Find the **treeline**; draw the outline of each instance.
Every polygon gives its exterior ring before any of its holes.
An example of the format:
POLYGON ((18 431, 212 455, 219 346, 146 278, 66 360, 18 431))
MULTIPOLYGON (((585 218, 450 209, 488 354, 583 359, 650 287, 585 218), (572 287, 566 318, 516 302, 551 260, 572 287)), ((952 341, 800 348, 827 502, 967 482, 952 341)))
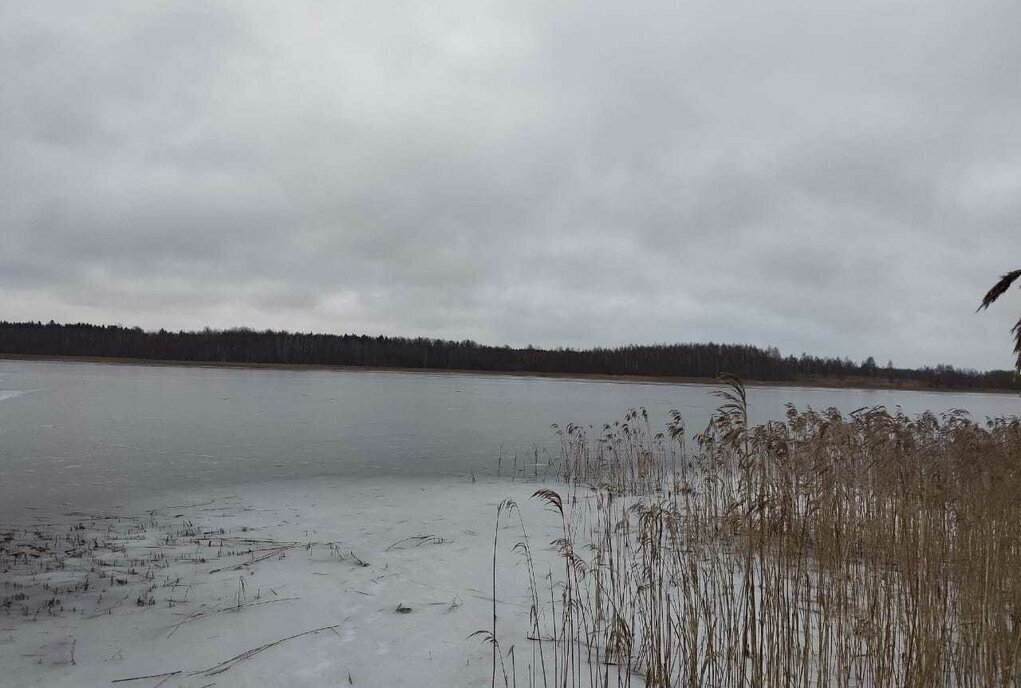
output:
POLYGON ((919 384, 933 388, 1021 390, 1021 386, 1011 371, 977 372, 944 365, 913 369, 877 365, 872 357, 858 364, 848 359, 808 356, 782 356, 777 349, 733 344, 681 344, 589 349, 585 350, 496 347, 469 341, 354 335, 309 334, 241 329, 169 332, 110 326, 29 322, 0 322, 0 354, 97 357, 195 362, 330 365, 519 372, 656 376, 712 378, 725 371, 749 380, 780 382, 817 381, 868 378, 892 384, 919 384))

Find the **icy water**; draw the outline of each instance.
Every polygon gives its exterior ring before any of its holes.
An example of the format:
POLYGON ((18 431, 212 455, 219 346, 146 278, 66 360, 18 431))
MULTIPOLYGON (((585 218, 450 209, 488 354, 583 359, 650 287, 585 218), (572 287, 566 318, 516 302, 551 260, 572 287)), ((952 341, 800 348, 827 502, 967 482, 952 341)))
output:
MULTIPOLYGON (((371 371, 265 370, 46 362, 0 361, 0 515, 23 516, 36 509, 100 507, 167 490, 295 477, 494 474, 500 462, 504 473, 534 459, 534 448, 551 445, 550 423, 602 424, 621 417, 630 407, 646 406, 655 425, 664 425, 669 409, 680 409, 691 428, 701 428, 717 402, 706 385, 589 381, 527 377, 371 371)), ((759 387, 748 390, 754 420, 782 417, 785 402, 820 408, 834 406, 844 411, 880 404, 914 413, 964 407, 978 418, 1021 413, 1021 398, 1007 395, 759 387)))

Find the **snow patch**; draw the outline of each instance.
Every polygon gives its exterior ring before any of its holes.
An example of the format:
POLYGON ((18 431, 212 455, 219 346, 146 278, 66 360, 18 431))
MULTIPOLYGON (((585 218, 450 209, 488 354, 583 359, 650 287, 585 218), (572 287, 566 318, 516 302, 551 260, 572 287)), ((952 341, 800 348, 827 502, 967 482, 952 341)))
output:
MULTIPOLYGON (((216 488, 201 488, 99 513, 34 514, 25 524, 0 526, 0 611, 0 662, 9 685, 67 687, 111 686, 110 682, 150 675, 165 688, 206 685, 214 681, 219 688, 261 685, 474 686, 490 684, 492 648, 469 635, 493 625, 493 538, 498 503, 510 496, 520 505, 539 559, 555 556, 544 545, 557 536, 560 521, 529 497, 541 484, 505 481, 322 478, 216 488)), ((513 547, 521 536, 506 512, 500 524, 496 600, 501 645, 528 647, 529 601, 523 569, 513 547)))

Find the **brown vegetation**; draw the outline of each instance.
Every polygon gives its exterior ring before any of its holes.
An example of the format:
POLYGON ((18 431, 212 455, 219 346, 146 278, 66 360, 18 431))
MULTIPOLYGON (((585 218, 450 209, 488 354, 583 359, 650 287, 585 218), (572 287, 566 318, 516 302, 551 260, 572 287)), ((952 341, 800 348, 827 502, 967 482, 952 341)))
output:
MULTIPOLYGON (((786 421, 749 427, 744 387, 731 379, 718 412, 688 450, 682 418, 675 413, 665 433, 653 433, 643 412, 632 412, 594 438, 577 425, 563 429, 558 468, 567 485, 559 491, 539 490, 535 497, 548 503, 562 522, 563 536, 554 542, 562 569, 537 580, 527 539, 518 546, 525 552, 531 591, 531 659, 524 662, 528 685, 559 686, 1001 686, 1017 684, 1021 662, 1021 426, 1017 418, 991 420, 981 427, 961 411, 912 418, 880 408, 862 409, 845 418, 836 411, 788 410, 786 421)), ((504 678, 508 684, 520 680, 516 664, 504 678)))

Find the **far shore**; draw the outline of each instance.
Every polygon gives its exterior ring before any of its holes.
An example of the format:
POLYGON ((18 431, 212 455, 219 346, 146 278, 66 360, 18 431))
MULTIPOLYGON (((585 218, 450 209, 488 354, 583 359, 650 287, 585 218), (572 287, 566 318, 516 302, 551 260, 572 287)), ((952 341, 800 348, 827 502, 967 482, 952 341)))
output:
MULTIPOLYGON (((165 367, 184 367, 283 370, 299 371, 308 370, 357 371, 523 377, 545 378, 569 380, 625 383, 717 385, 719 380, 711 378, 671 376, 621 375, 604 374, 435 368, 382 367, 329 364, 300 364, 171 360, 86 356, 65 356, 0 353, 0 360, 45 361, 165 367)), ((932 387, 910 382, 890 381, 878 378, 848 377, 842 378, 802 379, 791 381, 764 381, 749 379, 742 380, 746 386, 818 389, 851 389, 953 393, 1018 394, 1017 390, 991 388, 932 387)))

